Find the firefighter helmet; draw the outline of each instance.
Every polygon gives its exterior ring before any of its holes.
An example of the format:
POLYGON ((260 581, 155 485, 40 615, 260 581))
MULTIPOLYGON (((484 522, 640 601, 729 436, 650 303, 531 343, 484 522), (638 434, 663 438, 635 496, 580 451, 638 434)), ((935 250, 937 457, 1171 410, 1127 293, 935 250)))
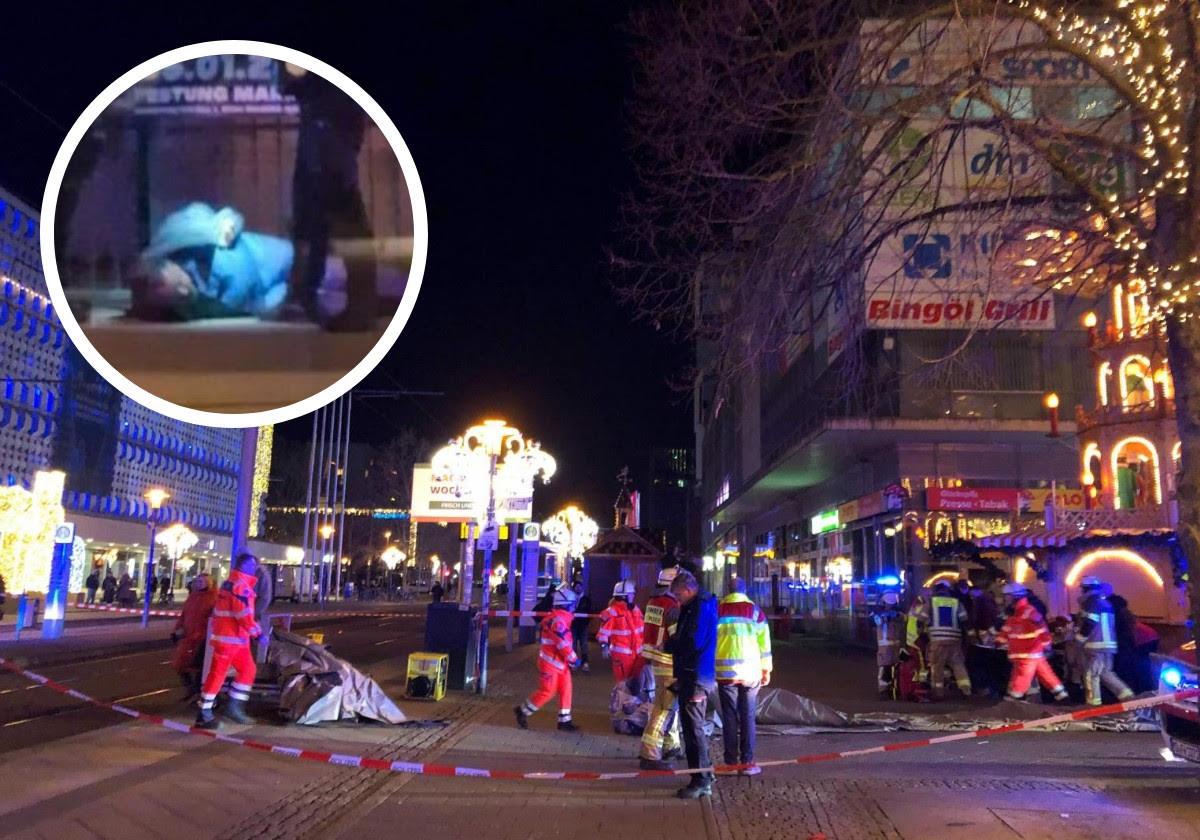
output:
POLYGON ((628 600, 633 598, 636 594, 636 586, 634 582, 630 580, 620 580, 614 587, 612 595, 615 598, 622 598, 628 600))
POLYGON ((669 587, 677 575, 679 570, 679 566, 672 566, 660 570, 657 579, 657 585, 669 587))
POLYGON ((886 591, 880 597, 880 603, 890 606, 896 606, 899 602, 899 598, 896 592, 890 591, 886 591))
POLYGON ((1098 589, 1103 586, 1103 581, 1099 578, 1095 576, 1085 576, 1080 581, 1080 585, 1083 590, 1098 589))
POLYGON ((1030 591, 1021 583, 1011 582, 1003 586, 1002 591, 1004 595, 1016 598, 1027 596, 1030 591))

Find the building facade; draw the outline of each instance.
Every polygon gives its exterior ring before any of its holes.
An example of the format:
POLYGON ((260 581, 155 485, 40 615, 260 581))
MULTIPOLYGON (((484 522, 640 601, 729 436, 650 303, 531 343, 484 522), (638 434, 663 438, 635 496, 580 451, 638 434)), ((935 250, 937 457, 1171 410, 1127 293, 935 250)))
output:
MULTIPOLYGON (((37 211, 0 189, 0 283, 4 284, 0 311, 0 484, 32 493, 40 475, 61 473, 61 507, 66 520, 74 523, 87 564, 98 563, 138 579, 145 560, 150 508, 144 494, 151 488, 163 488, 170 496, 156 516, 161 525, 183 523, 199 537, 179 571, 227 564, 241 465, 241 431, 194 426, 156 414, 120 394, 97 374, 70 343, 48 297, 41 262, 37 211)), ((268 448, 257 469, 269 469, 269 429, 263 436, 268 448)), ((16 525, 0 511, 0 534, 16 525)), ((0 556, 0 573, 11 576, 5 558, 0 556)), ((37 587, 27 572, 20 574, 25 584, 37 587)), ((268 557, 270 547, 258 547, 268 557)))
MULTIPOLYGON (((936 546, 1010 532, 1042 516, 1046 498, 1057 490, 1083 506, 1073 420, 1050 427, 1045 401, 1052 391, 1064 405, 1091 403, 1095 390, 1081 318, 1087 301, 1052 292, 1025 299, 994 256, 1013 232, 947 213, 918 227, 895 223, 901 212, 875 208, 889 233, 849 280, 831 281, 827 298, 796 302, 804 327, 785 347, 724 388, 703 373, 694 384, 696 451, 705 567, 719 577, 744 576, 763 603, 800 607, 795 594, 819 594, 818 605, 852 611, 866 606, 875 580, 895 575, 917 589, 939 570, 936 546)), ((954 133, 943 151, 956 161, 935 176, 913 175, 911 188, 892 197, 908 212, 916 199, 933 206, 978 195, 980 191, 1011 189, 1013 166, 994 166, 998 141, 982 127, 954 133)), ((1004 82, 1005 95, 1034 117, 1044 112, 1069 120, 1093 114, 1110 100, 1101 82, 1072 80, 1069 91, 1058 82, 1014 77, 1004 82)), ((889 71, 880 98, 912 96, 954 40, 940 34, 926 56, 917 43, 889 71)), ((702 322, 723 317, 733 278, 711 269, 699 278, 697 316, 702 322)), ((914 118, 910 132, 895 142, 900 154, 937 129, 914 118)), ((1015 182, 1018 193, 1047 188, 1053 175, 1030 170, 1015 182)), ((697 346, 698 369, 705 372, 717 348, 697 346)), ((1015 219, 1013 231, 1036 219, 1015 219)), ((883 164, 894 170, 901 158, 883 164)))

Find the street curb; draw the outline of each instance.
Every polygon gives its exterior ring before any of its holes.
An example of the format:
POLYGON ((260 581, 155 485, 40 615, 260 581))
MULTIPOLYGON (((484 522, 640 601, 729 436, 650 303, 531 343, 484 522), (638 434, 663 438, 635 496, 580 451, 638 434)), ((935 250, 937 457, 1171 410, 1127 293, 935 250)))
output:
POLYGON ((75 664, 99 658, 107 658, 121 654, 173 648, 174 644, 168 639, 153 639, 124 643, 83 651, 66 652, 61 656, 14 656, 12 661, 25 668, 42 667, 54 667, 75 664))

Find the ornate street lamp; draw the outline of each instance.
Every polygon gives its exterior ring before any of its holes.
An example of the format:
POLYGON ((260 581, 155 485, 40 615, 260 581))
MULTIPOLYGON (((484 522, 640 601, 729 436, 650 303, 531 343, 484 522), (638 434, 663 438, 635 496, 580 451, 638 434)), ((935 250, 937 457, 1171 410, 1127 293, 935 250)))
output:
MULTIPOLYGON (((519 430, 502 420, 487 420, 469 429, 433 454, 431 461, 433 476, 454 483, 459 495, 468 494, 473 503, 486 492, 487 503, 478 542, 484 553, 482 605, 484 613, 480 619, 478 655, 479 679, 476 693, 483 693, 486 687, 487 627, 486 611, 489 605, 492 554, 498 547, 499 527, 496 517, 497 490, 507 499, 532 499, 533 486, 536 479, 548 482, 556 470, 556 461, 533 440, 527 440, 519 430)), ((472 599, 472 558, 468 558, 459 576, 459 600, 469 606, 472 599)))
MULTIPOLYGON (((597 543, 599 529, 597 523, 577 507, 572 505, 561 510, 542 524, 542 533, 551 546, 550 550, 565 567, 569 567, 573 559, 582 560, 585 552, 597 543)), ((560 572, 559 576, 565 580, 566 576, 560 572)))
POLYGON ((148 550, 145 577, 145 588, 143 602, 143 611, 141 625, 144 628, 148 626, 151 602, 154 586, 154 550, 156 542, 156 535, 160 510, 163 504, 171 496, 165 489, 155 487, 148 490, 144 495, 149 505, 148 527, 149 531, 148 550))

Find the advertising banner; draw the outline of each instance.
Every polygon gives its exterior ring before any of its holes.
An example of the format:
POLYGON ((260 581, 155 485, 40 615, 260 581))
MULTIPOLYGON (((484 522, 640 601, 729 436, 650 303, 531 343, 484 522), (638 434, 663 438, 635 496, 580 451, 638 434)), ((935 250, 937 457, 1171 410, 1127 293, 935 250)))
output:
POLYGON ((273 59, 260 56, 240 54, 227 54, 192 59, 168 67, 133 87, 118 103, 140 115, 156 114, 217 116, 247 114, 298 114, 299 108, 294 98, 281 92, 279 80, 282 65, 273 59))
POLYGON ((1053 296, 1048 294, 1036 299, 1024 301, 970 294, 914 294, 899 296, 887 293, 880 293, 868 297, 866 321, 869 329, 962 329, 1055 330, 1055 310, 1053 296))
MULTIPOLYGON (((434 476, 430 464, 419 464, 414 466, 412 492, 411 519, 415 522, 482 522, 486 519, 487 503, 487 491, 486 478, 477 484, 459 483, 434 476)), ((498 490, 496 501, 496 518, 498 522, 528 522, 532 516, 532 494, 526 492, 527 488, 518 488, 519 495, 499 495, 502 491, 498 490)))
POLYGON ((927 509, 932 510, 974 512, 1008 512, 1018 510, 1020 504, 1022 491, 1016 488, 943 488, 931 487, 926 490, 927 509))
MULTIPOLYGON (((1059 511, 1068 510, 1085 510, 1085 498, 1083 489, 1058 487, 1055 493, 1055 509, 1059 511)), ((1051 493, 1051 488, 1022 489, 1023 508, 1032 513, 1043 513, 1051 493)))

